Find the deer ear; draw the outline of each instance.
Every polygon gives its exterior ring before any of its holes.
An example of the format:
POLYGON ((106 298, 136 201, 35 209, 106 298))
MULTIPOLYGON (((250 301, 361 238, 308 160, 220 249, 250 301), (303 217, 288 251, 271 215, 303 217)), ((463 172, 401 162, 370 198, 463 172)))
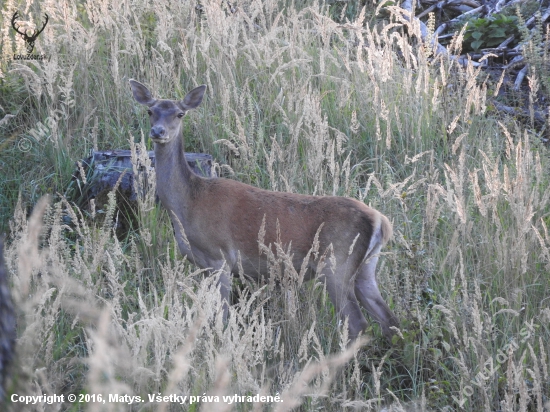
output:
POLYGON ((181 104, 185 110, 193 109, 199 106, 202 101, 206 89, 206 85, 202 85, 190 91, 181 102, 181 104))
POLYGON ((150 92, 147 87, 135 80, 129 79, 130 84, 134 98, 137 102, 144 105, 151 106, 155 103, 156 99, 153 98, 150 92))

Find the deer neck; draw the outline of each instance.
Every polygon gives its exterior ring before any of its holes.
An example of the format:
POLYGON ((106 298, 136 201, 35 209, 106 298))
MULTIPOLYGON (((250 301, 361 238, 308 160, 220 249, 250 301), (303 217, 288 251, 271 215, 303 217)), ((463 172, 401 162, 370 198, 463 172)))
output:
POLYGON ((164 144, 154 143, 155 161, 155 166, 157 186, 157 192, 161 202, 166 209, 175 213, 184 225, 187 220, 187 213, 190 208, 193 196, 194 189, 200 179, 192 171, 185 157, 183 136, 180 132, 173 140, 164 144))

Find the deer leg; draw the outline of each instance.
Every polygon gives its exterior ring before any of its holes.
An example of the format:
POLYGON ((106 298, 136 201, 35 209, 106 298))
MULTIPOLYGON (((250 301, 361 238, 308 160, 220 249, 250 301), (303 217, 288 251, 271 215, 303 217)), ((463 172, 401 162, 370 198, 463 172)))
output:
POLYGON ((223 317, 223 322, 227 324, 229 312, 230 299, 231 287, 231 281, 232 277, 230 272, 226 270, 222 270, 219 278, 218 285, 220 289, 220 293, 222 301, 223 317))
POLYGON ((329 296, 343 322, 348 317, 348 328, 350 340, 355 340, 358 336, 368 325, 368 324, 362 312, 353 290, 350 287, 349 282, 343 280, 349 278, 345 276, 340 277, 330 269, 325 269, 323 274, 329 296))
POLYGON ((348 316, 348 325, 349 337, 351 341, 355 340, 359 335, 363 331, 368 327, 368 323, 364 316, 354 293, 350 291, 347 297, 346 303, 347 311, 345 307, 343 312, 341 312, 341 316, 343 320, 348 316))
POLYGON ((382 297, 379 291, 375 275, 375 270, 377 263, 379 250, 375 250, 373 254, 365 261, 360 265, 355 282, 355 295, 369 314, 377 322, 381 325, 384 335, 390 340, 394 333, 389 327, 398 326, 398 320, 382 297))

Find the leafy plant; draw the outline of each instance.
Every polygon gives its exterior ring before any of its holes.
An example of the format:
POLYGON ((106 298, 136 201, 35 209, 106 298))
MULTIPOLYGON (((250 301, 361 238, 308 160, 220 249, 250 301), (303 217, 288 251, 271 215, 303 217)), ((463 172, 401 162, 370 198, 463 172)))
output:
POLYGON ((476 51, 482 48, 495 47, 512 35, 518 34, 517 23, 517 17, 499 13, 487 17, 470 20, 464 38, 464 43, 466 47, 476 51))

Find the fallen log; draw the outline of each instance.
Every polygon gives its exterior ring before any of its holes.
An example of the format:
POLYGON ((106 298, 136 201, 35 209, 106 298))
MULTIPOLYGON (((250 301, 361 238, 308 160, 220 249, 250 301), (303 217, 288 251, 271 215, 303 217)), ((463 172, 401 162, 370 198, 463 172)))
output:
MULTIPOLYGON (((65 197, 75 203, 80 209, 92 214, 103 213, 108 203, 108 194, 115 190, 116 196, 116 207, 121 213, 117 217, 117 230, 125 231, 133 224, 135 212, 137 210, 138 194, 136 190, 134 171, 131 158, 131 150, 110 150, 106 151, 92 151, 90 156, 78 162, 71 182, 65 193, 65 197)), ((186 153, 186 158, 191 168, 197 175, 205 177, 215 177, 212 168, 212 156, 208 154, 186 153)), ((148 157, 151 162, 151 168, 154 169, 155 156, 153 151, 148 151, 148 157)), ((138 173, 145 171, 143 166, 138 166, 138 173)))

